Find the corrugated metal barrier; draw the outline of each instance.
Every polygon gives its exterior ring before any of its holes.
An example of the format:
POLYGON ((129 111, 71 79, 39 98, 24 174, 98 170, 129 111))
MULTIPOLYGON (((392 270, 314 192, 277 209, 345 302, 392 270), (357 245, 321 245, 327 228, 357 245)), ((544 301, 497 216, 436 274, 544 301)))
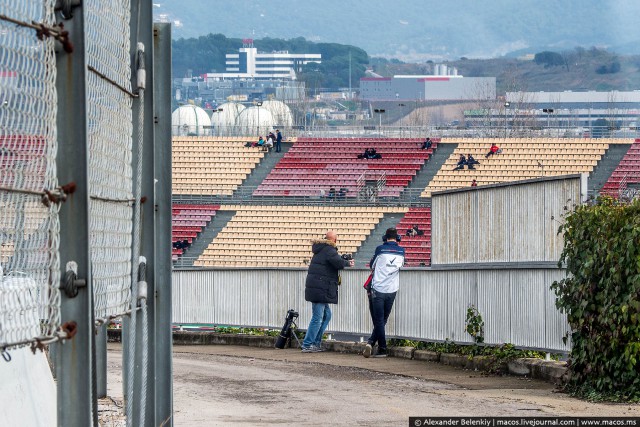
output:
MULTIPOLYGON (((471 343, 473 338, 465 332, 466 309, 471 304, 476 306, 485 323, 485 343, 490 344, 512 343, 518 347, 558 352, 569 352, 569 346, 564 344, 562 338, 569 329, 566 319, 555 307, 555 296, 550 289, 551 283, 564 277, 564 270, 555 268, 503 268, 505 269, 401 270, 401 284, 387 328, 387 336, 429 341, 443 341, 447 339, 461 343, 471 343)), ((291 308, 300 311, 299 326, 305 330, 311 316, 311 304, 304 301, 305 269, 238 269, 234 270, 177 270, 173 272, 173 322, 179 324, 197 323, 270 328, 278 329, 282 326, 287 310, 291 308)), ((372 330, 366 294, 361 286, 368 274, 367 270, 348 269, 343 272, 338 305, 332 305, 333 316, 327 331, 360 335, 366 338, 372 330)))

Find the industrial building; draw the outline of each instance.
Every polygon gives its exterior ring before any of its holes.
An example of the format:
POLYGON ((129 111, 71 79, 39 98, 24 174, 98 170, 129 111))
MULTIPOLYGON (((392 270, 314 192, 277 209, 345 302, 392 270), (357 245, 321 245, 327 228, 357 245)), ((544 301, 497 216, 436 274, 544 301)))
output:
POLYGON ((480 109, 465 111, 465 122, 471 126, 480 126, 488 122, 501 122, 510 127, 522 125, 530 126, 572 129, 587 132, 604 127, 613 132, 635 131, 638 127, 640 122, 640 91, 586 91, 582 92, 565 91, 561 92, 507 92, 504 102, 497 102, 495 106, 486 110, 480 109))
POLYGON ((465 77, 458 75, 399 75, 391 77, 365 77, 360 79, 360 99, 365 100, 376 100, 380 101, 401 100, 440 101, 457 100, 479 100, 496 99, 496 77, 465 77))

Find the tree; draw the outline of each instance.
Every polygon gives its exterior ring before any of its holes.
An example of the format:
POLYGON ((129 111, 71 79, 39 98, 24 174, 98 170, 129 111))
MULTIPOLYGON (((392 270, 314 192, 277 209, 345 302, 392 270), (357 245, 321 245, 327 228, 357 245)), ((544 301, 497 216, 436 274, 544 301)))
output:
POLYGON ((608 137, 610 133, 610 122, 603 118, 599 118, 592 123, 592 138, 601 138, 608 137))
POLYGON ((552 66, 556 66, 565 65, 565 61, 562 55, 556 52, 544 51, 545 52, 536 53, 534 57, 534 62, 539 65, 543 65, 547 68, 552 66))

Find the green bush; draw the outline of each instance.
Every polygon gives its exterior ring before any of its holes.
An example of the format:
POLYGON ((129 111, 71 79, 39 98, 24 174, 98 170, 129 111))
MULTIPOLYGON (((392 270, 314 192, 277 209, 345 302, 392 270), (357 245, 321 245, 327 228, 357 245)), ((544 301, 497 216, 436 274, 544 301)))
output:
POLYGON ((571 377, 567 387, 570 392, 589 399, 623 401, 640 401, 640 250, 640 200, 627 204, 620 203, 613 198, 603 197, 593 203, 579 206, 567 215, 558 233, 563 234, 565 242, 559 265, 566 264, 567 275, 565 279, 553 283, 552 288, 557 296, 556 306, 566 313, 571 330, 572 347, 569 365, 571 377))

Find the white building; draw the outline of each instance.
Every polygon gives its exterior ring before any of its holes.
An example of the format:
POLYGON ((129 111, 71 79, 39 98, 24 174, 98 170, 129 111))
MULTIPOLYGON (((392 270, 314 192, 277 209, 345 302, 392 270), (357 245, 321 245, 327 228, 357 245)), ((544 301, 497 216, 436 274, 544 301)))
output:
POLYGON ((243 47, 239 49, 239 53, 226 55, 226 73, 208 73, 201 76, 206 80, 239 79, 289 79, 294 80, 297 72, 301 72, 304 65, 313 62, 321 63, 321 54, 293 54, 286 51, 267 53, 259 53, 253 45, 253 39, 243 39, 243 47))

